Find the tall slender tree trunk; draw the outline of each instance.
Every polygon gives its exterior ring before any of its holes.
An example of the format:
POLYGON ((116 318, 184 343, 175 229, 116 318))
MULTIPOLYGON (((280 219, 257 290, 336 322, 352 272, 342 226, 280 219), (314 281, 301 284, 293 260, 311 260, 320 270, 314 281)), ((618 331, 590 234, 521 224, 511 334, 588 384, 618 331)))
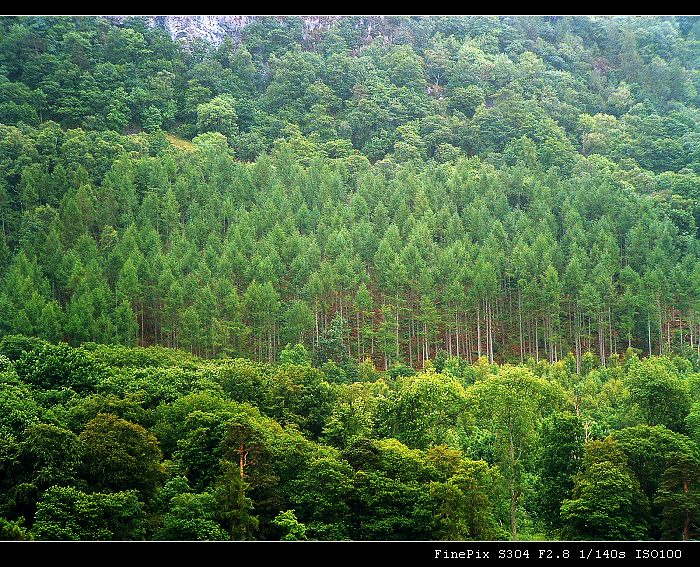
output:
POLYGON ((455 319, 456 341, 456 353, 457 357, 460 357, 460 335, 459 316, 459 312, 458 307, 455 312, 455 319))
POLYGON ((414 310, 412 306, 411 311, 411 316, 409 332, 409 364, 412 368, 413 364, 413 350, 414 328, 414 310))
POLYGON ((399 341, 399 294, 397 289, 396 298, 396 315, 395 319, 396 337, 396 357, 399 358, 399 348, 400 350, 399 341))
POLYGON ((319 318, 318 309, 316 308, 314 313, 315 319, 315 332, 314 345, 318 345, 319 339, 319 318))
POLYGON ((360 323, 360 315, 359 310, 356 313, 356 337, 357 351, 358 357, 362 358, 363 354, 361 350, 361 339, 360 334, 361 336, 360 323))
POLYGON ((661 314, 661 303, 659 303, 659 355, 660 357, 662 352, 664 341, 664 327, 661 314))
POLYGON ((518 290, 518 312, 519 324, 520 358, 521 364, 524 363, 524 339, 523 332, 522 309, 522 303, 521 292, 522 291, 518 290))
POLYGON ((611 308, 612 307, 608 306, 608 320, 609 342, 609 351, 612 355, 614 352, 613 342, 612 327, 611 308))
POLYGON ((605 343, 602 315, 599 314, 598 321, 598 327, 599 349, 600 356, 601 364, 605 369, 606 365, 606 356, 605 343))
POLYGON ((445 328, 445 344, 446 348, 449 353, 450 356, 453 356, 453 340, 452 333, 446 321, 445 328))
POLYGON ((480 310, 478 302, 477 303, 477 330, 478 352, 478 357, 480 358, 482 354, 481 329, 481 327, 480 320, 481 322, 480 314, 480 310))
POLYGON ((425 361, 430 360, 430 347, 429 338, 428 327, 427 323, 424 323, 424 329, 423 327, 424 335, 424 356, 423 365, 425 365, 425 361))
MULTIPOLYGON (((494 355, 493 353, 495 333, 494 328, 494 324, 496 317, 494 317, 493 309, 493 305, 489 300, 489 319, 490 341, 489 347, 490 353, 490 361, 493 365, 494 361, 494 355)), ((496 302, 496 309, 498 308, 498 304, 496 302)))
POLYGON ((491 304, 489 298, 485 302, 485 308, 487 321, 487 349, 489 361, 491 363, 493 363, 493 340, 492 317, 492 311, 491 304))
POLYGON ((581 374, 581 360, 582 356, 581 349, 580 321, 580 315, 576 310, 574 313, 575 341, 576 359, 576 364, 577 374, 581 374))
MULTIPOLYGON (((466 311, 465 313, 465 334, 467 358, 469 363, 473 362, 473 345, 472 328, 470 327, 466 311)), ((700 350, 700 343, 698 349, 700 350)))

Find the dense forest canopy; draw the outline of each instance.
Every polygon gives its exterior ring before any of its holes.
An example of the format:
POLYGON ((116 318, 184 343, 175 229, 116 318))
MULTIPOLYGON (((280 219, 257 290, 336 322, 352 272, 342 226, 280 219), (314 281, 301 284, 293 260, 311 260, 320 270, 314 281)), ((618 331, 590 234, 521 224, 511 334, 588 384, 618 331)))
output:
POLYGON ((372 34, 355 18, 342 18, 310 34, 302 18, 258 18, 219 45, 174 42, 164 30, 139 18, 2 17, 0 29, 0 538, 81 539, 497 539, 523 536, 582 539, 693 538, 700 522, 700 127, 700 21, 696 18, 385 18, 372 34))
POLYGON ((399 361, 418 366, 441 350, 472 360, 484 354, 492 361, 559 360, 568 353, 593 352, 602 362, 632 346, 650 355, 700 348, 698 238, 700 175, 697 48, 696 19, 480 18, 405 18, 394 21, 392 44, 381 36, 364 45, 352 18, 342 19, 311 47, 302 44, 299 19, 263 18, 243 30, 242 43, 182 49, 161 30, 134 18, 121 26, 96 18, 2 18, 0 48, 0 218, 0 264, 5 274, 0 291, 1 333, 31 333, 47 339, 183 347, 203 356, 234 354, 274 361, 284 344, 298 342, 315 349, 337 313, 352 357, 369 357, 386 368, 399 361))

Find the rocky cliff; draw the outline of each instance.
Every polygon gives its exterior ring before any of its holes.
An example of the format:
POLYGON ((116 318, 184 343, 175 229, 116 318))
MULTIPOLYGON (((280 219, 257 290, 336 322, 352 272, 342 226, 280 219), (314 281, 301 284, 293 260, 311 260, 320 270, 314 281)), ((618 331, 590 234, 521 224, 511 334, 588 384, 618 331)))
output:
POLYGON ((200 16, 157 16, 149 19, 151 25, 162 27, 167 31, 174 40, 183 40, 188 43, 201 38, 211 44, 220 44, 227 35, 239 39, 241 30, 254 19, 249 16, 220 16, 202 15, 200 16))
MULTIPOLYGON (((165 28, 173 39, 189 43, 196 40, 203 40, 214 45, 221 43, 227 37, 231 37, 235 42, 240 40, 242 30, 260 16, 239 16, 225 15, 221 16, 202 15, 198 16, 152 16, 146 17, 149 26, 165 28)), ((343 16, 293 16, 300 18, 303 24, 303 41, 314 42, 329 29, 343 16)), ((386 26, 386 19, 380 15, 369 17, 353 17, 354 26, 362 30, 364 36, 367 40, 382 34, 386 26)), ((114 22, 118 24, 125 20, 124 16, 114 17, 114 22)), ((276 19, 283 21, 286 17, 280 16, 276 19)))

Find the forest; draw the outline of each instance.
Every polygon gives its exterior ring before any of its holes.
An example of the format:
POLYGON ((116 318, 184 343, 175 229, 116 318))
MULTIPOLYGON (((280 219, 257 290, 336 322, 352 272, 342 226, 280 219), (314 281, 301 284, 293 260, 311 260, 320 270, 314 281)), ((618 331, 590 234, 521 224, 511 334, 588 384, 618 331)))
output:
POLYGON ((387 17, 369 27, 366 19, 343 17, 317 29, 300 17, 259 17, 219 44, 177 41, 142 18, 0 16, 0 539, 101 540, 294 540, 697 539, 700 531, 700 22, 696 17, 387 17))

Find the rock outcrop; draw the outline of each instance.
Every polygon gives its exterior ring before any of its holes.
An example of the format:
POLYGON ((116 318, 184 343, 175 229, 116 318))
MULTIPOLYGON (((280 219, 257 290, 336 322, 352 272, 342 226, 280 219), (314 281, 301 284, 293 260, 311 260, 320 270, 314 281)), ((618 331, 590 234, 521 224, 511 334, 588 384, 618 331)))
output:
MULTIPOLYGON (((198 16, 151 16, 145 17, 149 26, 153 27, 158 26, 166 30, 173 39, 188 44, 196 40, 203 40, 213 45, 218 45, 227 37, 231 37, 236 43, 240 40, 242 30, 260 16, 239 16, 225 15, 219 16, 202 15, 198 16)), ((303 26, 303 41, 315 42, 339 20, 342 16, 294 16, 301 19, 303 26)), ((378 35, 382 35, 386 27, 386 19, 380 15, 369 17, 353 17, 354 24, 357 28, 362 29, 364 38, 370 40, 378 35)), ((126 17, 122 16, 116 16, 112 18, 116 24, 122 23, 126 17)), ((282 21, 289 17, 275 17, 282 21)))

